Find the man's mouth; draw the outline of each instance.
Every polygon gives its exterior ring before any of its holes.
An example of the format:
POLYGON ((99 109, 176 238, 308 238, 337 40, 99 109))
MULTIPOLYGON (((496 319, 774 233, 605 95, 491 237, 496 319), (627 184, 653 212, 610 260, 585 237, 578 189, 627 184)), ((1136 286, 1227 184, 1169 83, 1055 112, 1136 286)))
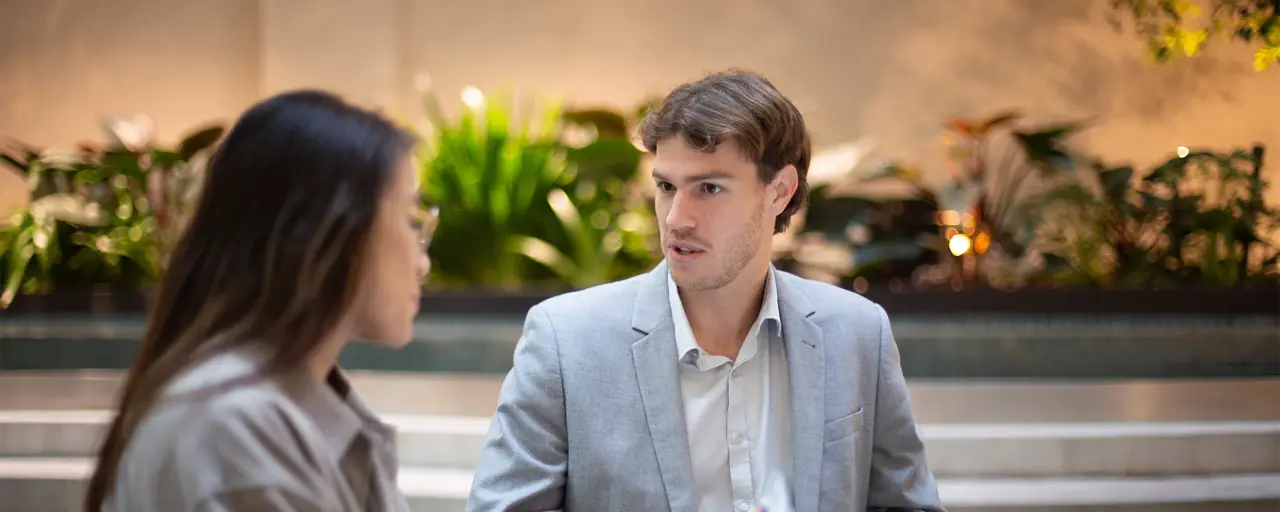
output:
POLYGON ((677 253, 683 255, 697 254, 705 251, 695 246, 682 244, 674 244, 670 247, 677 253))

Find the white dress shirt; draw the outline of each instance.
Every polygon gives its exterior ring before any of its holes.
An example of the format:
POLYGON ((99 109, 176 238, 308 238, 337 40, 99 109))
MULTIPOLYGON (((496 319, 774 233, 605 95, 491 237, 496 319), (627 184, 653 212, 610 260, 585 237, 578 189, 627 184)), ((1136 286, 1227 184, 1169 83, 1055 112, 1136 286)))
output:
POLYGON ((762 306, 735 360, 706 353, 697 344, 674 281, 668 276, 669 297, 674 324, 681 390, 699 512, 745 512, 757 505, 765 505, 771 510, 791 510, 790 490, 792 486, 789 379, 782 336, 774 269, 770 265, 762 306))

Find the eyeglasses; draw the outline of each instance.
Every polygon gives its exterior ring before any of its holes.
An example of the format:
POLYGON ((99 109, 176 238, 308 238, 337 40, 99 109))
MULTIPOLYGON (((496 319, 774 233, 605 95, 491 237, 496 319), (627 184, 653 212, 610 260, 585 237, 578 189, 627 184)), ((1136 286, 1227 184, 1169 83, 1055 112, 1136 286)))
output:
POLYGON ((429 205, 424 208, 419 209, 417 216, 418 240, 421 251, 426 252, 430 245, 439 221, 439 207, 434 205, 429 205))

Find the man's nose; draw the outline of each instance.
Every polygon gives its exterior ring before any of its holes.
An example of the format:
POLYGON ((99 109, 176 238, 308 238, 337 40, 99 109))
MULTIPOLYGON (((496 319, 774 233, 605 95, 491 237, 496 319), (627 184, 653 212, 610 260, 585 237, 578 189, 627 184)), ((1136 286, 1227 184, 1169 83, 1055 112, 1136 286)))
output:
POLYGON ((674 231, 688 230, 696 227, 696 222, 694 214, 694 204, 683 195, 678 192, 672 196, 671 207, 666 216, 666 224, 668 229, 674 231))

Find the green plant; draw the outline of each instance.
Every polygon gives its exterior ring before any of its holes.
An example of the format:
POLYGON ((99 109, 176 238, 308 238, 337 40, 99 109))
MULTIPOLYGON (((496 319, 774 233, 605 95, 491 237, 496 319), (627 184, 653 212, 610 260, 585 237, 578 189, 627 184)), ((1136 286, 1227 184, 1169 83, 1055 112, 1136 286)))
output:
POLYGON ((1007 112, 979 120, 952 119, 946 122, 945 141, 951 179, 939 186, 929 183, 920 168, 899 164, 891 164, 863 181, 891 179, 908 184, 915 199, 937 210, 938 237, 917 233, 912 237, 927 250, 939 252, 953 270, 949 278, 955 286, 964 281, 990 282, 986 272, 999 270, 982 266, 977 260, 991 249, 1014 258, 1021 258, 1037 227, 1030 218, 1018 215, 1028 178, 1052 179, 1075 170, 1075 157, 1067 147, 1067 139, 1082 128, 1082 123, 1067 123, 1021 128, 1015 126, 1021 116, 1015 112, 1007 112), (1008 138, 998 138, 1003 132, 1008 138))
POLYGON ((908 283, 919 268, 938 263, 941 246, 936 222, 937 204, 930 197, 921 197, 884 199, 844 195, 835 192, 833 183, 820 183, 811 188, 808 205, 799 215, 800 224, 794 249, 783 253, 777 263, 779 267, 796 272, 822 274, 845 286, 862 287, 861 281, 882 283, 886 282, 893 286, 908 283))
POLYGON ((628 185, 633 181, 640 153, 608 124, 618 120, 601 112, 578 111, 567 114, 554 103, 518 116, 506 95, 487 98, 475 90, 468 92, 471 102, 454 121, 445 115, 437 97, 428 90, 424 99, 432 131, 423 152, 423 201, 440 206, 441 220, 430 252, 433 260, 432 282, 444 286, 490 287, 509 290, 535 285, 583 287, 611 280, 634 271, 647 252, 645 226, 635 217, 628 185), (566 125, 596 130, 572 144, 565 143, 566 125))
POLYGON ((645 101, 632 117, 611 109, 571 109, 564 112, 560 141, 563 147, 571 183, 565 187, 566 193, 553 192, 548 198, 559 221, 559 229, 547 236, 548 243, 532 242, 526 254, 548 267, 564 282, 579 288, 632 276, 646 270, 655 263, 656 220, 654 215, 652 198, 646 194, 648 180, 640 179, 637 173, 644 154, 631 140, 637 123, 652 104, 645 101))
POLYGON ((1201 9, 1190 0, 1112 0, 1112 8, 1134 22, 1136 32, 1146 40, 1150 57, 1157 62, 1166 62, 1178 56, 1192 57, 1200 53, 1211 40, 1218 37, 1238 40, 1255 46, 1253 67, 1261 72, 1280 60, 1280 0, 1214 0, 1207 21, 1202 21, 1201 9))
POLYGON ((168 250, 178 236, 198 192, 198 176, 208 149, 219 140, 223 128, 211 125, 189 135, 175 148, 152 147, 149 134, 142 139, 116 136, 116 141, 105 147, 84 145, 72 151, 39 150, 17 142, 0 154, 0 161, 23 175, 32 194, 27 209, 13 216, 0 231, 0 261, 3 265, 0 307, 8 305, 19 291, 39 294, 57 288, 81 288, 98 284, 137 288, 156 280, 168 250))
POLYGON ((1263 148, 1257 145, 1250 151, 1217 152, 1189 150, 1185 156, 1174 156, 1136 180, 1134 168, 1094 162, 1089 174, 1093 183, 1074 179, 1048 190, 1038 208, 1042 217, 1041 237, 1046 250, 1057 258, 1047 271, 1051 283, 1105 286, 1180 287, 1237 285, 1255 282, 1280 282, 1280 252, 1274 244, 1280 234, 1280 212, 1262 202, 1267 182, 1262 178, 1263 148))

